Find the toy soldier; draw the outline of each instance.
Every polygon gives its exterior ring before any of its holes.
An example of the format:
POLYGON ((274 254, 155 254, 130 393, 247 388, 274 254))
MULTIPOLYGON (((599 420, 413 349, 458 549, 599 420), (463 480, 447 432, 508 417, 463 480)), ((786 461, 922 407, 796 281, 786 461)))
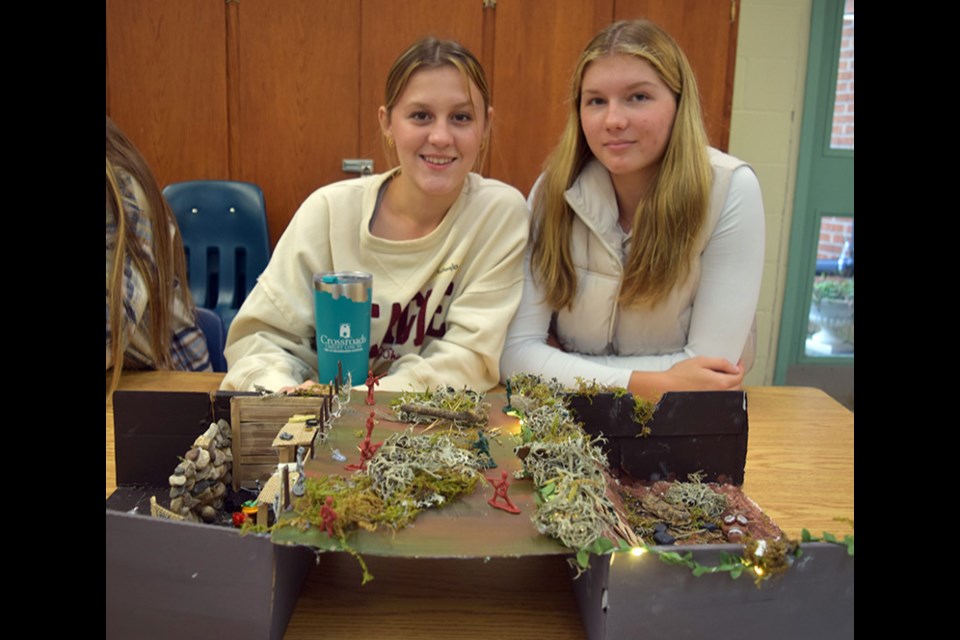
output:
POLYGON ((330 537, 334 537, 333 522, 339 517, 333 509, 334 500, 332 496, 327 496, 324 505, 320 508, 321 525, 324 530, 330 537))
POLYGON ((476 441, 471 444, 471 448, 477 451, 477 454, 485 468, 490 469, 498 467, 493 459, 489 449, 489 443, 482 430, 478 430, 478 437, 476 441))
POLYGON ((506 471, 502 471, 501 481, 497 481, 491 478, 487 478, 488 482, 494 487, 495 491, 494 497, 488 500, 488 504, 496 508, 515 514, 519 514, 520 510, 512 503, 507 495, 509 484, 506 471), (498 499, 502 499, 505 503, 498 502, 498 499))
POLYGON ((379 376, 374 376, 371 371, 365 383, 368 390, 366 401, 367 405, 375 405, 374 392, 375 386, 379 384, 380 379, 387 374, 382 374, 379 376))

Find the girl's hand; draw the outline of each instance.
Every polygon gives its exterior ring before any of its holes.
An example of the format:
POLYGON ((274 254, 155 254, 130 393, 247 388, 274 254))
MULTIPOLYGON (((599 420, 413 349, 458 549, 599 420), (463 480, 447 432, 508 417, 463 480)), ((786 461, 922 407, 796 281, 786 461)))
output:
POLYGON ((693 358, 679 362, 666 372, 671 386, 668 390, 740 390, 745 372, 741 364, 734 365, 724 358, 698 356, 693 358))
POLYGON ((648 372, 634 371, 631 375, 628 390, 641 397, 652 398, 668 391, 719 390, 740 390, 745 372, 741 363, 734 365, 724 358, 698 356, 677 363, 665 372, 648 372))
POLYGON ((279 389, 276 393, 290 395, 295 393, 298 391, 308 391, 320 384, 312 380, 308 380, 296 386, 285 386, 279 389))

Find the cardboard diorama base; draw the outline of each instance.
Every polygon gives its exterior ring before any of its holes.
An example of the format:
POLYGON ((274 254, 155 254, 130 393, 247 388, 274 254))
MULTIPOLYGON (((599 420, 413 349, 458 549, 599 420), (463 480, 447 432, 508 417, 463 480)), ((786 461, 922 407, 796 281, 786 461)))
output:
MULTIPOLYGON (((305 577, 316 556, 311 546, 274 544, 267 536, 243 535, 229 528, 150 518, 149 497, 167 492, 167 479, 177 461, 212 420, 230 419, 230 397, 250 394, 117 391, 114 398, 118 490, 107 500, 107 637, 172 637, 188 625, 193 635, 239 638, 282 638, 305 577)), ((665 564, 649 554, 637 557, 622 553, 592 558, 590 568, 573 582, 586 634, 592 640, 646 636, 700 637, 727 628, 736 631, 720 635, 741 638, 848 638, 853 633, 853 560, 840 545, 803 544, 804 554, 789 571, 757 588, 746 573, 734 582, 726 573, 694 577, 688 569, 665 564)), ((613 467, 635 478, 677 476, 704 469, 710 481, 721 475, 742 483, 747 441, 746 397, 742 392, 666 393, 651 423, 652 438, 635 438, 636 424, 623 422, 631 408, 621 398, 597 397, 574 406, 592 433, 601 433, 616 446, 607 450, 613 467)), ((537 533, 529 519, 535 506, 530 481, 512 481, 509 495, 524 513, 515 516, 485 506, 492 491, 488 485, 447 507, 422 513, 412 527, 399 531, 358 532, 351 535, 351 545, 364 555, 462 563, 484 558, 571 553, 557 542, 537 533)), ((336 447, 354 463, 357 436, 370 409, 377 411, 376 441, 406 426, 389 421, 391 394, 377 394, 377 407, 365 406, 357 392, 307 471, 311 473, 348 473, 328 455, 336 447)), ((487 471, 488 478, 520 467, 512 448, 517 421, 503 414, 504 394, 489 394, 491 427, 501 428, 489 444, 498 468, 487 471)), ((742 553, 740 545, 670 547, 681 552, 691 551, 702 565, 718 564, 720 552, 742 553)), ((314 546, 323 549, 320 537, 314 546)))

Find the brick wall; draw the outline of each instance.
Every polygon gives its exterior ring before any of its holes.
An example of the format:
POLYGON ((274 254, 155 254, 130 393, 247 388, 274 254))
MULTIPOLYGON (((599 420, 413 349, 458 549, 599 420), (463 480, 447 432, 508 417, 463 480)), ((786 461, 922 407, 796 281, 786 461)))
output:
POLYGON ((831 141, 831 148, 854 149, 854 0, 846 0, 844 14, 842 38, 836 90, 836 94, 831 141))
POLYGON ((817 259, 838 259, 841 254, 845 241, 853 241, 853 217, 822 217, 821 222, 817 254, 817 259))

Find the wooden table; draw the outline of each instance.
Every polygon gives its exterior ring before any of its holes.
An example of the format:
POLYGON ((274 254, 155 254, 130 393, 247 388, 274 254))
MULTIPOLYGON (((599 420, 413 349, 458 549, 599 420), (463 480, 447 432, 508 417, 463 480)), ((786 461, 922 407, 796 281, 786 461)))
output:
MULTIPOLYGON (((375 580, 360 588, 356 562, 347 554, 325 554, 321 566, 311 569, 285 637, 365 638, 374 633, 393 638, 497 637, 504 638, 583 639, 584 635, 563 556, 546 556, 510 559, 449 561, 366 557, 375 580)), ((819 389, 801 387, 748 387, 749 440, 744 489, 791 537, 799 538, 802 527, 817 535, 826 530, 841 536, 853 532, 854 504, 854 415, 819 389)), ((215 391, 224 374, 140 372, 123 375, 120 389, 215 391)), ((115 489, 115 476, 112 403, 106 403, 106 496, 115 489)))

